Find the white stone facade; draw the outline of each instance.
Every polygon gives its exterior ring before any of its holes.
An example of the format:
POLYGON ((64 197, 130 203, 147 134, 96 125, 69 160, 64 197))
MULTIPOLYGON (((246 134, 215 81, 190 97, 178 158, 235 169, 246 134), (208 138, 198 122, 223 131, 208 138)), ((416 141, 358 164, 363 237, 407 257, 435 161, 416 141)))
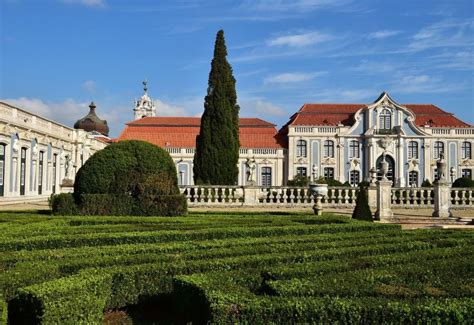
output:
MULTIPOLYGON (((378 169, 383 153, 391 164, 390 177, 396 187, 419 186, 427 178, 432 184, 436 177, 436 161, 440 152, 444 152, 451 173, 450 180, 464 176, 472 178, 474 167, 472 148, 474 144, 474 127, 433 127, 427 124, 423 126, 415 124, 415 115, 410 109, 395 102, 384 92, 375 103, 362 106, 354 115, 354 122, 350 125, 339 124, 334 126, 287 125, 288 151, 287 159, 288 171, 288 179, 294 178, 296 174, 306 172, 307 177, 315 165, 320 176, 331 174, 333 178, 343 183, 347 181, 353 185, 361 181, 370 181, 370 168, 378 169), (382 123, 390 123, 390 127, 385 130, 382 123)), ((444 113, 449 117, 450 113, 444 113)))
POLYGON ((0 102, 0 204, 48 198, 53 193, 64 192, 66 183, 72 184, 68 180, 74 180, 76 172, 93 153, 104 148, 107 144, 94 134, 68 127, 13 106, 6 103, 0 102))

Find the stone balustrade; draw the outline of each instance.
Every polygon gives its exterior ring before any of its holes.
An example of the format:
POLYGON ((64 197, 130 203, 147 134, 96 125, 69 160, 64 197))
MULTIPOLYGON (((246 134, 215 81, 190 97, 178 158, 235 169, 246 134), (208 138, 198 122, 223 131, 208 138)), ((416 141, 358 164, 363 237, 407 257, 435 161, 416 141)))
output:
MULTIPOLYGON (((315 204, 314 198, 310 193, 309 188, 303 187, 258 187, 232 186, 181 186, 180 190, 187 198, 189 207, 204 206, 247 206, 276 207, 311 207, 315 204), (253 199, 255 189, 257 192, 257 200, 253 199), (250 200, 250 192, 252 196, 252 200, 250 200)), ((328 187, 328 196, 322 199, 322 203, 324 207, 339 207, 352 208, 355 204, 356 199, 359 188, 353 187, 328 187)))

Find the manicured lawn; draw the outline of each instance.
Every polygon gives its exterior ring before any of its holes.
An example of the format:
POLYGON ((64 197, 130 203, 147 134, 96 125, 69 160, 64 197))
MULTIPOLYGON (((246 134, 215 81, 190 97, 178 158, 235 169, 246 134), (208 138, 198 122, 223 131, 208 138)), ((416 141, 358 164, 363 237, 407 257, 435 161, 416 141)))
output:
POLYGON ((2 322, 6 321, 8 308, 11 323, 76 324, 102 323, 105 315, 125 315, 127 320, 136 323, 147 321, 236 323, 281 323, 300 322, 330 323, 336 321, 344 323, 474 323, 474 231, 426 230, 401 231, 399 226, 369 223, 330 215, 318 217, 311 214, 221 213, 196 213, 183 217, 57 217, 47 215, 19 213, 0 213, 0 285, 2 322), (121 309, 120 313, 109 312, 121 309))

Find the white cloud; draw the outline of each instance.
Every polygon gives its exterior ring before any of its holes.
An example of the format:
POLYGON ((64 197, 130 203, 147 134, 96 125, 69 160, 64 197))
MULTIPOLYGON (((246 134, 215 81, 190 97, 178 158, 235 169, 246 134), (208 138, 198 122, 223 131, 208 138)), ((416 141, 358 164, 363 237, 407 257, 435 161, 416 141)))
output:
POLYGON ((352 0, 247 0, 242 3, 241 7, 251 10, 264 11, 264 12, 273 11, 286 11, 284 12, 292 11, 303 12, 327 8, 335 8, 343 6, 348 4, 352 0))
POLYGON ((312 45, 328 41, 334 38, 332 35, 327 34, 316 31, 311 32, 303 33, 282 36, 276 37, 267 41, 267 45, 272 46, 280 46, 299 47, 303 47, 312 45))
POLYGON ((400 31, 396 30, 382 30, 380 31, 374 32, 369 34, 368 37, 368 38, 375 39, 383 39, 394 36, 400 34, 400 31))
POLYGON ((470 20, 455 20, 447 19, 423 28, 414 35, 409 45, 409 49, 413 51, 419 51, 432 48, 443 47, 470 47, 474 45, 474 40, 472 36, 474 31, 474 23, 470 20))
POLYGON ((315 101, 321 102, 332 103, 352 103, 367 102, 374 99, 374 94, 378 93, 372 89, 351 89, 347 90, 341 89, 323 89, 317 91, 313 98, 315 98, 315 101))
POLYGON ((271 116, 275 117, 286 116, 287 112, 281 107, 264 99, 260 98, 252 97, 254 98, 248 98, 241 100, 239 104, 241 109, 240 115, 246 117, 255 117, 257 116, 265 119, 271 116))
POLYGON ((406 93, 410 94, 417 93, 441 93, 456 92, 465 89, 470 86, 464 84, 458 83, 452 83, 444 81, 439 78, 435 78, 427 75, 408 75, 401 78, 400 82, 394 82, 393 87, 394 90, 400 93, 406 93))
POLYGON ((83 5, 89 7, 105 8, 107 5, 105 0, 62 0, 62 2, 70 4, 76 4, 83 5))
POLYGON ((324 74, 326 73, 324 72, 318 72, 306 73, 298 72, 295 72, 291 73, 284 73, 276 75, 271 76, 264 79, 264 84, 279 84, 294 83, 311 80, 315 78, 324 74))
POLYGON ((167 103, 157 99, 154 100, 156 107, 157 116, 191 116, 191 115, 188 111, 188 110, 181 106, 167 103))
MULTIPOLYGON (((71 98, 60 102, 46 102, 40 99, 34 98, 21 97, 19 98, 11 98, 3 99, 1 100, 12 105, 26 110, 30 112, 63 124, 67 126, 72 127, 75 121, 84 116, 88 113, 89 109, 88 107, 89 103, 85 102, 77 102, 71 98)), ((98 114, 100 114, 99 110, 98 114)))
POLYGON ((89 93, 94 93, 96 91, 97 87, 96 82, 92 80, 85 80, 82 85, 83 89, 87 91, 89 93))

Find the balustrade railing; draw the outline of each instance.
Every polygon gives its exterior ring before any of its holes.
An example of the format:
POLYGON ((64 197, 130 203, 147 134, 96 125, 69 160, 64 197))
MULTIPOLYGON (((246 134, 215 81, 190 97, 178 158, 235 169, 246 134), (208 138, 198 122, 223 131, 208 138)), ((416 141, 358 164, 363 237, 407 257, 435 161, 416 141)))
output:
POLYGON ((417 188, 413 187, 403 188, 397 187, 399 188, 391 188, 391 202, 392 206, 396 207, 409 208, 415 208, 432 207, 434 203, 434 193, 433 188, 429 187, 425 187, 417 188))
POLYGON ((451 191, 451 203, 453 208, 470 208, 474 207, 474 188, 452 188, 451 191))
MULTIPOLYGON (((180 191, 187 197, 188 205, 191 206, 210 205, 215 206, 224 206, 228 205, 237 206, 291 206, 312 207, 316 201, 307 187, 259 187, 257 195, 258 200, 250 204, 245 201, 247 188, 242 186, 181 186, 180 191)), ((355 187, 328 187, 328 195, 321 200, 324 207, 344 207, 349 208, 354 206, 359 189, 355 187)))

